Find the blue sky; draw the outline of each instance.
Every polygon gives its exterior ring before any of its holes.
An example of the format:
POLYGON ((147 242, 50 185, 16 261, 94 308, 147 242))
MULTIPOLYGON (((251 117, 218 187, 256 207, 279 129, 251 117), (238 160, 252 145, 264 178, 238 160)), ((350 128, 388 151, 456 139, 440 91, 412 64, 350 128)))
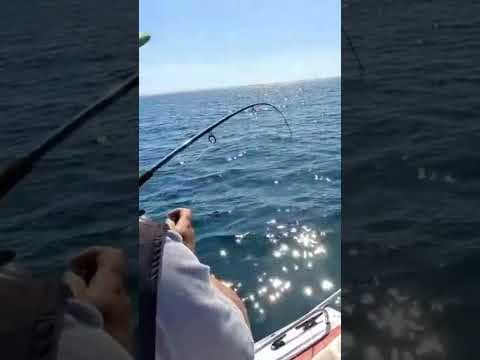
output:
POLYGON ((149 33, 153 39, 140 49, 140 95, 253 84, 290 81, 336 76, 340 76, 341 60, 340 0, 151 0, 139 0, 140 10, 140 31, 149 33))

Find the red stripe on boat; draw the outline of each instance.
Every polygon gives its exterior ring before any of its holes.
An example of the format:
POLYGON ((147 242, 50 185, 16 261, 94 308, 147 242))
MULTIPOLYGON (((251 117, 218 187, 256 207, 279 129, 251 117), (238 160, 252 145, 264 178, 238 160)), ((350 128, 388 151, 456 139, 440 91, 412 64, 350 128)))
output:
POLYGON ((337 326, 337 327, 330 331, 328 335, 324 338, 320 340, 301 354, 293 359, 294 360, 309 360, 313 359, 314 355, 318 354, 323 349, 329 344, 338 336, 340 335, 341 331, 341 326, 337 326))

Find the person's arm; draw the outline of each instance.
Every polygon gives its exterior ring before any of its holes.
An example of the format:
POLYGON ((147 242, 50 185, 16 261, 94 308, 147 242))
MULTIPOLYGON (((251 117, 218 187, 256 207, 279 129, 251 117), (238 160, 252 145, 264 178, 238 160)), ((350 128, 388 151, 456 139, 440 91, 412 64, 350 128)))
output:
MULTIPOLYGON (((171 229, 175 231, 180 235, 185 246, 187 246, 194 254, 195 252, 196 239, 192 219, 192 213, 191 209, 181 208, 173 211, 168 214, 167 224, 169 225, 171 229)), ((250 326, 247 310, 244 304, 239 297, 237 293, 223 283, 222 281, 218 279, 212 274, 210 277, 210 283, 236 306, 240 310, 247 325, 250 326)))
POLYGON ((194 244, 195 240, 191 220, 191 212, 181 208, 176 216, 169 215, 173 230, 167 231, 165 244, 163 250, 163 259, 161 279, 158 284, 157 321, 157 326, 163 329, 167 336, 165 340, 175 359, 188 359, 205 360, 218 359, 241 360, 252 360, 254 356, 254 347, 252 335, 246 319, 246 309, 244 313, 238 303, 231 299, 236 298, 241 302, 237 295, 225 289, 222 285, 211 279, 210 268, 201 263, 187 244, 194 244))

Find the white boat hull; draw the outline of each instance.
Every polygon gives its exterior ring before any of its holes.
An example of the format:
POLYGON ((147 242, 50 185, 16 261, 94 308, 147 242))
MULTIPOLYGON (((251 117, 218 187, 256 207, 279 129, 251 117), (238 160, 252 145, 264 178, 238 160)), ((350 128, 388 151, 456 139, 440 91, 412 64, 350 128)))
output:
POLYGON ((341 313, 332 307, 319 305, 311 311, 297 320, 272 334, 255 343, 255 360, 323 360, 340 359, 341 323, 341 313))

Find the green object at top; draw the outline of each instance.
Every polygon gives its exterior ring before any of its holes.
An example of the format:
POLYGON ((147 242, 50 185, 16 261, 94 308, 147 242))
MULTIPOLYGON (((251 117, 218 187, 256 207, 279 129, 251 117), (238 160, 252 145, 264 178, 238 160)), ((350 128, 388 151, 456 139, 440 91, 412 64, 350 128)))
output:
POLYGON ((139 33, 139 47, 143 46, 145 44, 150 40, 151 36, 149 34, 145 33, 139 33))

